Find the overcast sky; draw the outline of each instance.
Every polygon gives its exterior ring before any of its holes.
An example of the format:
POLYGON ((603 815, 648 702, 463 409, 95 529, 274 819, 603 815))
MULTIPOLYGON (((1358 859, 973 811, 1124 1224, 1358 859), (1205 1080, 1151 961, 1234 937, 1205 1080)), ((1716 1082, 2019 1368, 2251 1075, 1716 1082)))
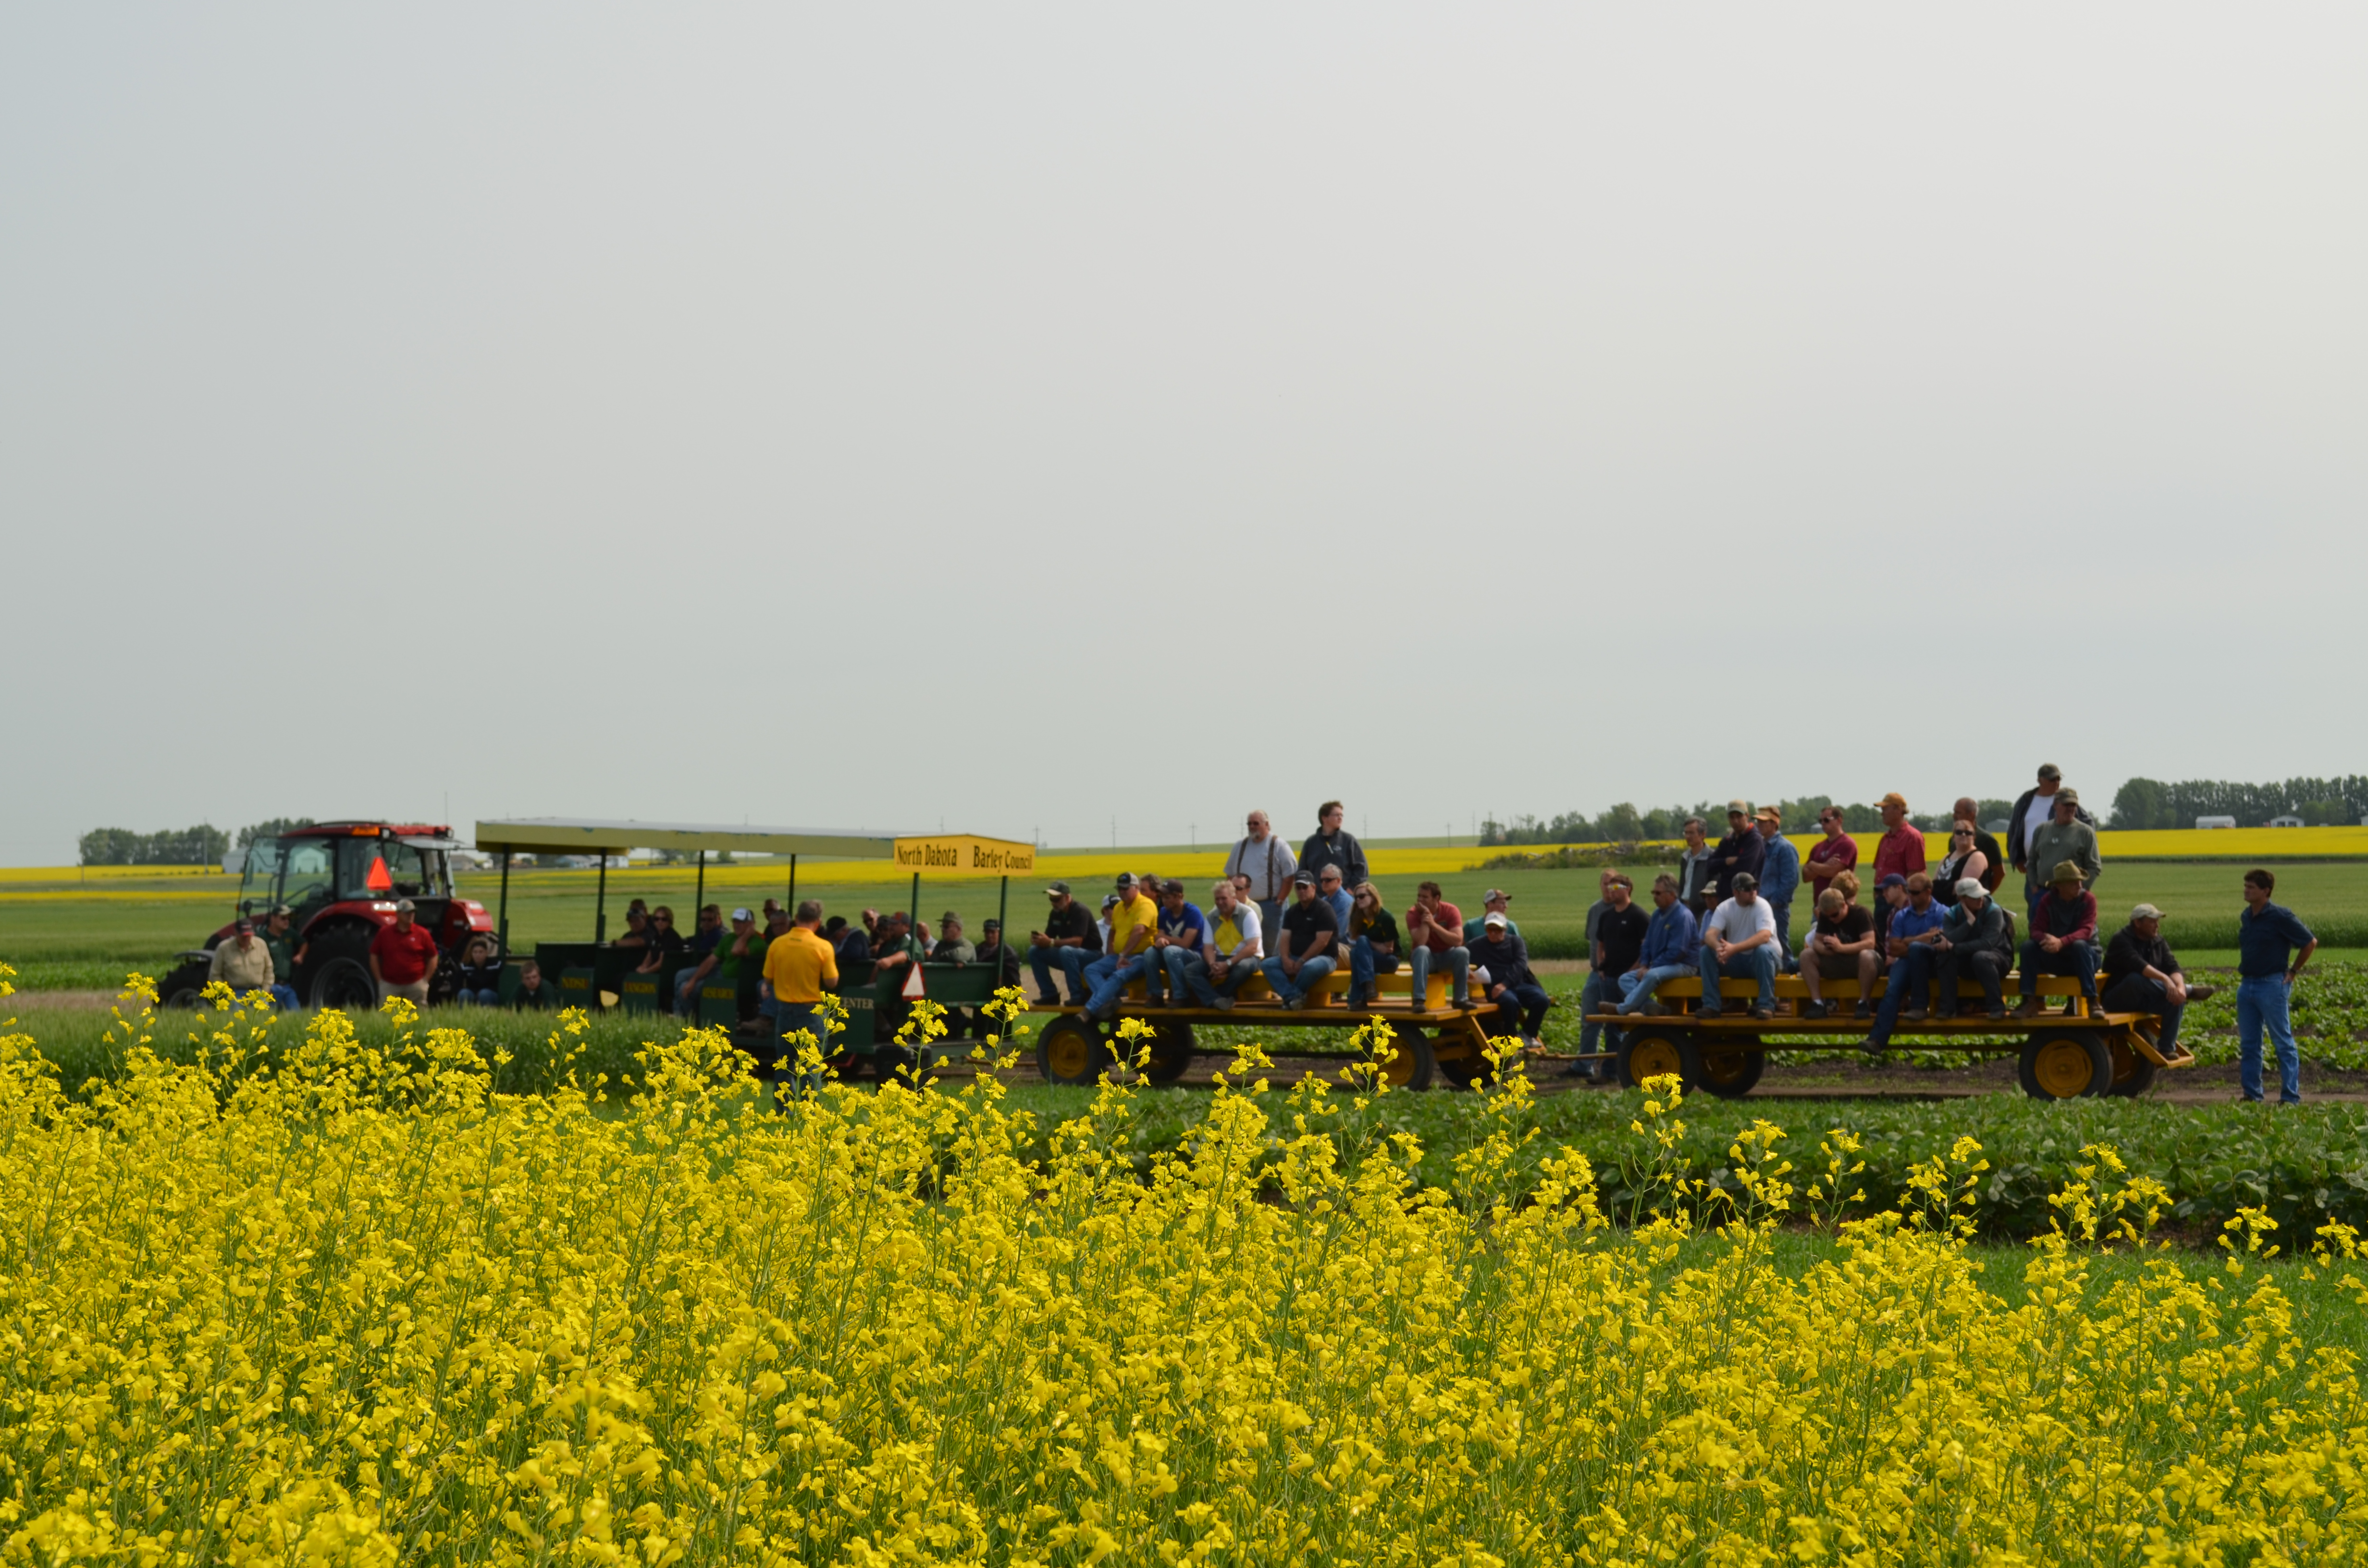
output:
POLYGON ((1741 796, 2010 795, 2045 757, 2104 797, 2126 776, 2261 778, 2368 769, 2358 686, 2368 482, 2368 12, 2357 6, 14 6, 0 14, 0 509, 8 697, 0 722, 0 862, 63 864, 89 827, 235 826, 271 814, 568 815, 953 829, 1068 843, 1228 835, 1255 804, 1296 837, 1333 794, 1373 836, 1466 830, 1474 815, 1741 796))

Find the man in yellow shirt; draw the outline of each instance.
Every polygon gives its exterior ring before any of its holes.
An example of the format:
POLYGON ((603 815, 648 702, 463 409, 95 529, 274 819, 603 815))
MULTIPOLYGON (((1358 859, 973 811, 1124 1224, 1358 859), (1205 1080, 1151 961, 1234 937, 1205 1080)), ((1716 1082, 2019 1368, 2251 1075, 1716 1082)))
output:
POLYGON ((1116 879, 1117 903, 1110 912, 1110 935, 1104 953, 1085 967, 1082 976, 1090 988, 1084 1013, 1088 1020, 1098 1021, 1111 1017, 1125 986, 1137 979, 1146 979, 1152 999, 1158 1000, 1159 979, 1165 971, 1153 944, 1158 923, 1157 906, 1139 891, 1135 874, 1122 871, 1116 879))
POLYGON ((791 1074, 791 1095, 802 1096, 816 1085, 796 1069, 803 1041, 791 1037, 807 1032, 825 1055, 828 1051, 828 1024, 820 1006, 825 986, 837 986, 839 977, 835 950, 817 931, 824 912, 820 902, 808 899, 797 906, 791 929, 767 946, 762 973, 772 993, 778 1022, 780 1062, 773 1074, 778 1086, 784 1068, 791 1074))

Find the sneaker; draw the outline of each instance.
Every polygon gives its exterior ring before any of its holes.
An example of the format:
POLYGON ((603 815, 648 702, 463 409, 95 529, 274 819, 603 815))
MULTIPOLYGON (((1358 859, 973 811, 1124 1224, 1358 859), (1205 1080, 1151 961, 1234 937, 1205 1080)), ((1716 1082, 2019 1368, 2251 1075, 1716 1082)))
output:
POLYGON ((1352 991, 1347 997, 1347 1006, 1351 1009, 1357 1009, 1368 1006, 1370 999, 1352 991))
POLYGON ((1832 1012, 1832 1005, 1821 1000, 1805 1002, 1802 1005, 1801 1017, 1805 1019, 1822 1019, 1827 1017, 1832 1012))
POLYGON ((1282 1005, 1286 1009, 1298 1010, 1304 1007, 1306 1000, 1304 994, 1298 994, 1284 998, 1282 1005))
POLYGON ((2189 986, 2187 993, 2187 1001, 2191 1005, 2210 999, 2216 992, 2216 986, 2207 984, 2189 986))
POLYGON ((1935 1021, 1948 1021, 1955 1019, 1959 1014, 1954 1006, 1950 1007, 1935 1009, 1930 1016, 1935 1021))
POLYGON ((2001 1004, 1992 1006, 1987 1009, 1987 1017, 1993 1021, 2004 1020, 2009 1016, 2007 1008, 2001 1004))
POLYGON ((1773 1009, 1767 1005, 1755 1003, 1748 1010, 1749 1017, 1759 1020, 1765 1020, 1773 1017, 1773 1009))
POLYGON ((1229 1011, 1234 1008, 1236 999, 1229 995, 1220 995, 1210 1004, 1214 1009, 1222 1011, 1229 1011))
POLYGON ((2032 1018, 2038 1017, 2044 1009, 2044 1005, 2043 999, 2035 994, 2024 998, 2015 1011, 2015 1016, 2023 1018, 2032 1018))
POLYGON ((1872 1004, 1868 1000, 1861 999, 1854 1003, 1851 1017, 1856 1019, 1867 1019, 1873 1017, 1872 1004))
POLYGON ((1907 1022, 1922 1022, 1928 1016, 1928 1010, 1920 1005, 1908 1006, 1902 1010, 1900 1017, 1907 1022))
POLYGON ((1452 1000, 1452 1006, 1461 1010, 1474 1010, 1481 1005, 1468 994, 1454 996, 1452 1000))
POLYGON ((1723 1017, 1723 1007, 1704 1006, 1698 1009, 1695 1016, 1703 1019, 1717 1020, 1723 1017))
POLYGON ((1880 1056, 1887 1050, 1887 1041, 1870 1036, 1861 1043, 1860 1050, 1868 1056, 1880 1056))

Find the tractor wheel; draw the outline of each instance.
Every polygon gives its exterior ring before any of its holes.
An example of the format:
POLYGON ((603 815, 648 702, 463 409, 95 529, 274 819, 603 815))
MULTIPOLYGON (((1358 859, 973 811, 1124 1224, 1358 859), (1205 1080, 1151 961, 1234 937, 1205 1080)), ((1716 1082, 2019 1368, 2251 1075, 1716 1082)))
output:
POLYGON ((2020 1078, 2025 1093, 2032 1097, 2050 1100, 2096 1096, 2105 1094, 2114 1080, 2112 1056, 2099 1033, 2086 1030, 2063 1030, 2032 1036, 2021 1053, 2020 1078))
POLYGON ((1156 1085, 1171 1085, 1179 1081, 1190 1066, 1195 1051, 1193 1030, 1188 1022, 1161 1020, 1157 1022, 1149 1043, 1150 1053, 1144 1075, 1148 1082, 1156 1085))
POLYGON ((2112 1065, 2112 1081, 2104 1092, 2112 1097, 2136 1097, 2143 1095, 2152 1086, 2157 1069, 2155 1062, 2138 1051, 2126 1034, 2119 1034, 2111 1040, 2108 1047, 2112 1065))
POLYGON ((209 982, 211 963, 191 961, 178 966, 157 983, 159 1007, 192 1008, 197 1006, 204 987, 209 982))
POLYGON ((1048 1024, 1040 1035, 1037 1053, 1040 1071, 1048 1082, 1074 1085, 1094 1085, 1113 1062, 1113 1055, 1100 1030, 1076 1015, 1064 1015, 1048 1024))
POLYGON ((376 1005, 377 992, 367 963, 370 939, 367 933, 351 927, 328 931, 307 939, 312 949, 308 1005, 314 1009, 337 1008, 364 1014, 376 1005))
POLYGON ((1690 1082, 1704 1092, 1724 1099, 1739 1099, 1748 1095, 1761 1078, 1767 1060, 1761 1040, 1755 1037, 1721 1037, 1698 1042, 1696 1052, 1699 1067, 1690 1082))
POLYGON ((1440 1069, 1429 1040, 1419 1027, 1410 1024, 1393 1024, 1393 1045, 1395 1055, 1383 1071, 1383 1078, 1393 1089, 1427 1090, 1432 1086, 1440 1069))
POLYGON ((1693 1037, 1686 1030, 1668 1028, 1656 1020, 1625 1029, 1616 1061, 1619 1081, 1624 1087, 1638 1088, 1649 1078, 1676 1074, 1690 1086, 1700 1080, 1701 1062, 1693 1037))

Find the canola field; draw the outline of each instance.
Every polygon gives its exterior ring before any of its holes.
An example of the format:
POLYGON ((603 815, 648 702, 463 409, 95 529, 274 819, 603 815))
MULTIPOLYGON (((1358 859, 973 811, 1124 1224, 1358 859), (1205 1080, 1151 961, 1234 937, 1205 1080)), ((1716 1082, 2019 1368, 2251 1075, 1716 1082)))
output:
POLYGON ((568 1063, 580 1017, 553 1030, 554 1091, 500 1095, 477 1043, 392 1005, 391 1031, 367 1044, 342 1013, 284 1020, 223 996, 195 1057, 171 1063, 128 1039, 122 1074, 73 1094, 32 1040, 0 1028, 0 1545, 9 1562, 1198 1563, 2358 1562, 2368 1549, 2355 1236, 2339 1225, 2298 1236, 2240 1209, 2209 1265, 2148 1244, 2162 1189, 2094 1146, 2055 1198, 2049 1232, 2005 1269, 1967 1239, 1988 1160, 1970 1136, 1933 1148, 1890 1208, 1871 1212, 1850 1138, 1740 1127, 1713 1184, 1694 1165, 1673 1081, 1631 1097, 1629 1207, 1607 1212, 1582 1155, 1537 1147, 1521 1077, 1468 1103, 1478 1124, 1433 1179, 1374 1078, 1270 1092, 1246 1050, 1190 1141, 1136 1161, 1139 1090, 1115 1082, 1044 1138, 993 1077, 766 1102, 722 1037, 695 1031, 649 1051, 631 1099, 568 1063))

